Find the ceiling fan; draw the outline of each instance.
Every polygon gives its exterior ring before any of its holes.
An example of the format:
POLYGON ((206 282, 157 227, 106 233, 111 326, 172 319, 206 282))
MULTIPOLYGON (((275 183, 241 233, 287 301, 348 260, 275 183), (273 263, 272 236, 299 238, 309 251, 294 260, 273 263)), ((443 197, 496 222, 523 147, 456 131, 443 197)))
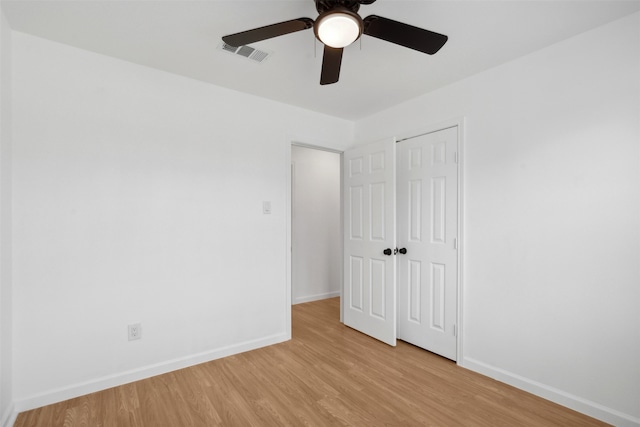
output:
POLYGON ((320 81, 321 85, 336 83, 339 79, 340 70, 344 48, 354 42, 364 34, 431 55, 435 54, 448 40, 447 36, 373 14, 362 19, 358 13, 360 5, 373 4, 377 0, 314 0, 319 16, 315 21, 310 18, 299 18, 241 32, 222 37, 223 41, 230 46, 237 47, 311 28, 313 27, 316 37, 324 44, 323 61, 320 81))

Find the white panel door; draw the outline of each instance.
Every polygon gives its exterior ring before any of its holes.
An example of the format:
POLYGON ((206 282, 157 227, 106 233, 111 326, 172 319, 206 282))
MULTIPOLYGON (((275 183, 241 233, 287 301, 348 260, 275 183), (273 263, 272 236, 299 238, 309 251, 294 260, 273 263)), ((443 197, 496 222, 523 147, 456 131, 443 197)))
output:
POLYGON ((398 165, 397 169, 398 247, 402 249, 397 255, 398 269, 398 338, 456 361, 457 277, 458 197, 457 138, 457 126, 403 141, 397 144, 398 165))
POLYGON ((344 152, 344 289, 343 296, 344 324, 393 346, 396 344, 396 290, 395 285, 396 275, 394 250, 395 244, 395 139, 389 139, 344 152))

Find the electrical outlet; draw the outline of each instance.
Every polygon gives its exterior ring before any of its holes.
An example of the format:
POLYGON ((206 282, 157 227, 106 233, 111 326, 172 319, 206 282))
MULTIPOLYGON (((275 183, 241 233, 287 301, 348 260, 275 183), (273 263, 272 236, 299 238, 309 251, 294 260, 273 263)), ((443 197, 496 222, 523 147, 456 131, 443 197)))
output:
POLYGON ((128 325, 128 341, 141 339, 141 324, 139 323, 135 323, 137 324, 132 324, 128 325))

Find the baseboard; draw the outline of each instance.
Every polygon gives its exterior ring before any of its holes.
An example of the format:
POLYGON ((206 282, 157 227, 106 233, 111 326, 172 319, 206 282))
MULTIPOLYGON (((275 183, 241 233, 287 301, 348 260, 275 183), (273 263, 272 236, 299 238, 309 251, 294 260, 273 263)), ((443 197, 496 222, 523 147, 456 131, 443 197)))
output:
POLYGON ((316 301, 340 296, 340 291, 333 291, 335 292, 331 292, 313 295, 301 297, 296 297, 294 300, 293 304, 297 304, 316 301))
POLYGON ((563 391, 504 370, 484 363, 471 358, 465 358, 461 366, 533 394, 556 403, 618 427, 640 427, 640 418, 635 417, 563 391))
POLYGON ((2 418, 0 424, 3 427, 12 427, 14 424, 16 420, 18 413, 15 408, 14 404, 11 404, 5 411, 2 415, 2 418))
MULTIPOLYGON (((236 354, 283 342, 291 339, 288 334, 283 333, 270 336, 188 356, 136 369, 57 389, 51 390, 14 402, 14 412, 17 413, 56 403, 88 394, 159 375, 236 354)), ((11 423, 6 426, 14 425, 11 423)))

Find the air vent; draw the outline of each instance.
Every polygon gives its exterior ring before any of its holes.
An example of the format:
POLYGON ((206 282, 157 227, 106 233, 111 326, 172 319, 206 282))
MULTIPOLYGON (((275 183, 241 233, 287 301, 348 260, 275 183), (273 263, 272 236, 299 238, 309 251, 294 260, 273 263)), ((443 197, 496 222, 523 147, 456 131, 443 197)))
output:
POLYGON ((261 63, 267 60, 272 53, 256 49, 252 47, 248 46, 233 47, 223 42, 219 47, 219 50, 228 52, 251 60, 258 63, 261 63))

